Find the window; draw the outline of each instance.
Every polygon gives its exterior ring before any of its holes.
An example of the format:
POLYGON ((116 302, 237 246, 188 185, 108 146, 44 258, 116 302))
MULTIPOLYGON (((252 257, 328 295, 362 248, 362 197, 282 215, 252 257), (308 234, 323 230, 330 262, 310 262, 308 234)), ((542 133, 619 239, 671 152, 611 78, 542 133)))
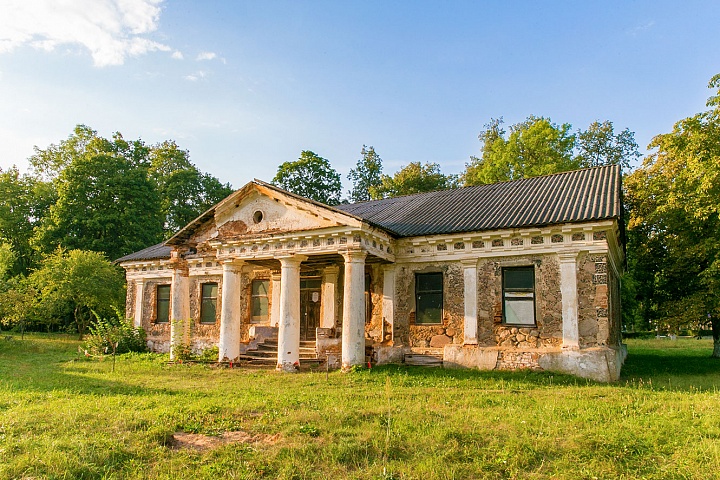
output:
POLYGON ((156 291, 156 323, 165 323, 169 322, 170 298, 170 293, 171 289, 170 285, 158 285, 156 291))
POLYGON ((437 324, 442 323, 443 305, 443 274, 439 272, 437 273, 421 273, 416 274, 416 286, 415 290, 416 296, 416 324, 437 324))
POLYGON ((514 325, 535 325, 534 280, 534 267, 513 267, 503 269, 503 309, 504 323, 514 325))
POLYGON ((206 283, 202 285, 202 295, 201 302, 200 323, 215 323, 216 321, 217 297, 218 287, 217 283, 206 283))
POLYGON ((253 280, 251 286, 252 308, 252 322, 263 322, 268 320, 269 302, 268 296, 269 288, 269 280, 253 280))

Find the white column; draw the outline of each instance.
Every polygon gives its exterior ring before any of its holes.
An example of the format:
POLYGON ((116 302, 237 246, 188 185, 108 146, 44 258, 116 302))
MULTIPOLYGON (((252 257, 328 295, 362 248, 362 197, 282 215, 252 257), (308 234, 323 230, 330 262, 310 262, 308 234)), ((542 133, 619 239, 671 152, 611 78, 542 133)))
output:
POLYGON ((135 282, 135 288, 136 286, 135 295, 134 318, 134 327, 138 328, 142 327, 143 313, 143 305, 144 293, 145 279, 141 278, 137 278, 135 282))
POLYGON ((278 359, 277 370, 285 372, 296 372, 299 366, 300 330, 300 263, 308 257, 301 255, 294 255, 279 258, 281 263, 280 304, 278 343, 278 359))
POLYGON ((477 260, 462 261, 464 274, 464 345, 478 345, 478 340, 477 336, 478 332, 477 305, 478 300, 477 296, 477 260))
POLYGON ((332 328, 335 326, 336 304, 336 296, 339 268, 336 266, 330 266, 325 269, 323 273, 322 298, 321 300, 322 314, 320 325, 323 328, 332 328))
MULTIPOLYGON (((394 341, 394 308, 395 286, 395 264, 385 265, 383 272, 383 291, 382 310, 383 322, 389 326, 389 332, 391 336, 391 341, 394 341)), ((384 337, 382 340, 385 341, 384 337)))
POLYGON ((170 323, 171 321, 171 343, 170 356, 171 360, 175 360, 175 354, 174 349, 182 345, 189 345, 190 339, 190 324, 191 324, 189 303, 189 282, 188 273, 186 268, 178 267, 173 270, 171 288, 170 323))
POLYGON ((219 354, 218 361, 229 360, 235 360, 240 354, 241 325, 242 321, 241 302, 241 272, 243 261, 231 261, 223 262, 223 270, 221 316, 218 349, 219 347, 219 354))
POLYGON ((351 250, 342 253, 345 260, 343 310, 342 341, 342 371, 348 371, 353 365, 363 365, 365 360, 365 337, 364 333, 365 321, 365 301, 364 297, 365 259, 367 252, 359 250, 351 250))
POLYGON ((271 276, 271 300, 270 323, 271 327, 278 327, 280 322, 280 307, 281 285, 281 277, 280 272, 273 272, 271 276))
POLYGON ((560 268, 561 296, 562 300, 563 336, 562 349, 574 350, 579 348, 578 300, 577 291, 577 270, 576 263, 577 253, 559 254, 560 268))

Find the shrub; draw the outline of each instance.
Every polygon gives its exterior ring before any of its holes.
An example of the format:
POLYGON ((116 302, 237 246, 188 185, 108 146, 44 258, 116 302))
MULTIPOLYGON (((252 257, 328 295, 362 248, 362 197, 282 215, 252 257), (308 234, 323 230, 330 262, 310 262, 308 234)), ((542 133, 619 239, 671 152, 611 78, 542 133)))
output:
POLYGON ((105 319, 99 318, 96 314, 96 320, 89 328, 90 333, 85 343, 86 349, 94 355, 98 355, 133 352, 147 352, 146 335, 142 328, 135 328, 129 320, 124 319, 119 315, 113 319, 105 319))

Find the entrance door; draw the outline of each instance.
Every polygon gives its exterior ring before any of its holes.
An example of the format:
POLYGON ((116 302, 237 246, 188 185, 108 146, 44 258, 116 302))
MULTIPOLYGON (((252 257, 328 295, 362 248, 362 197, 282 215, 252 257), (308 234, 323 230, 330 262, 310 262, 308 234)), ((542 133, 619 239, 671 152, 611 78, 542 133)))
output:
POLYGON ((319 327, 320 319, 321 278, 301 278, 300 285, 300 340, 316 340, 316 328, 319 327))

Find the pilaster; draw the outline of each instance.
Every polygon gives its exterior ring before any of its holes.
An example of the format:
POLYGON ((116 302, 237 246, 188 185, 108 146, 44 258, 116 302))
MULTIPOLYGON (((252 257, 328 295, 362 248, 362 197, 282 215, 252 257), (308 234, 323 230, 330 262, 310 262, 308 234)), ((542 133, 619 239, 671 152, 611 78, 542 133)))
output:
POLYGON ((477 260, 467 260, 461 262, 463 266, 464 280, 464 345, 478 345, 478 340, 477 336, 478 332, 477 305, 478 301, 477 282, 477 260))
POLYGON ((577 290, 577 253, 559 253, 562 308, 563 330, 563 337, 562 348, 566 350, 575 350, 579 349, 578 297, 577 290))

